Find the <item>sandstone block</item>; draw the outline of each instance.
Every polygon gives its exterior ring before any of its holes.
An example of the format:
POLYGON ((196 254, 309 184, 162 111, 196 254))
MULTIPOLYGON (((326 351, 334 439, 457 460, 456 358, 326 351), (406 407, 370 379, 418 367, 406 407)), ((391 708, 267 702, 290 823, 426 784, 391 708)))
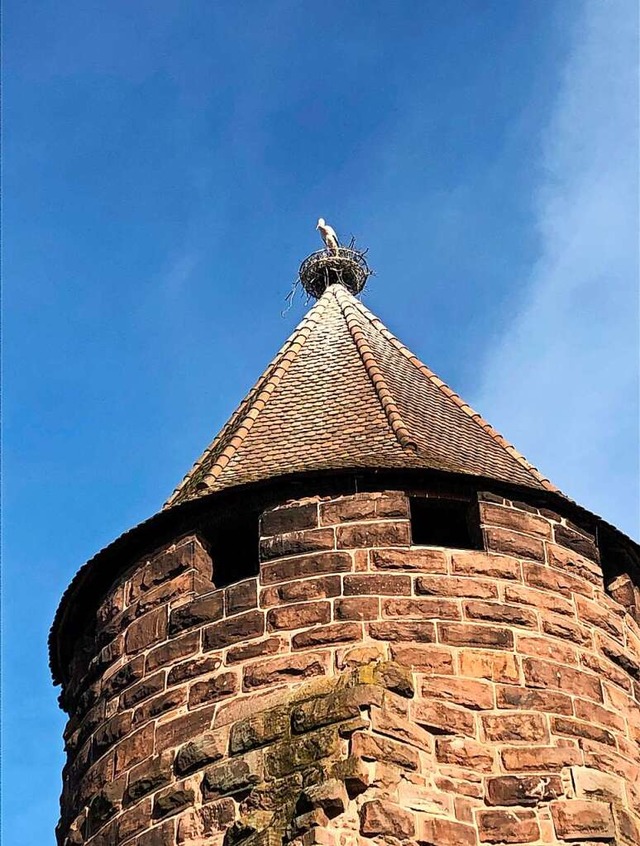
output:
POLYGON ((494 551, 519 558, 529 559, 544 562, 545 558, 544 544, 542 540, 526 535, 499 528, 487 527, 484 532, 487 548, 494 551))
POLYGON ((131 687, 122 694, 120 698, 121 706, 126 709, 132 707, 139 702, 163 690, 165 683, 165 674, 161 672, 154 675, 145 677, 142 681, 131 687))
POLYGON ((491 681, 515 684, 519 681, 519 667, 517 657, 512 653, 469 649, 462 651, 459 656, 460 675, 467 677, 481 679, 487 679, 491 681))
POLYGON ((335 600, 335 617, 339 620, 363 621, 368 620, 377 620, 380 616, 380 599, 373 597, 351 597, 353 598, 339 599, 335 600))
POLYGON ((253 608, 257 608, 258 603, 257 592, 257 578, 252 578, 241 581, 226 588, 224 592, 225 596, 225 614, 229 616, 249 610, 253 608))
POLYGON ((167 610, 164 606, 148 613, 131 623, 125 635, 125 652, 130 653, 138 652, 166 638, 167 634, 167 610))
POLYGON ((411 771, 418 771, 420 766, 420 759, 417 751, 404 743, 400 743, 388 738, 358 731, 352 735, 350 753, 351 755, 365 760, 389 763, 411 771))
POLYGON ((610 804, 605 802, 577 800, 564 800, 555 802, 551 806, 551 812, 557 837, 566 840, 589 840, 607 838, 613 838, 616 834, 610 804))
POLYGON ((404 596, 411 595, 411 577, 407 575, 398 575, 359 574, 355 575, 345 575, 344 580, 344 596, 377 595, 397 595, 404 596))
POLYGON ((416 594, 423 595, 451 597, 464 597, 484 599, 498 598, 498 589, 495 583, 465 576, 451 576, 421 575, 416 577, 415 588, 416 594))
POLYGON ((289 712, 285 707, 267 710, 237 722, 232 726, 229 745, 230 753, 234 755, 245 752, 258 747, 266 745, 282 738, 289 732, 289 712))
POLYGON ((152 800, 148 799, 129 809, 117 819, 117 839, 113 842, 123 843, 149 826, 152 815, 152 800))
POLYGON ((231 695, 237 691, 238 687, 238 678, 234 672, 225 672, 201 682, 194 682, 189 689, 189 708, 193 708, 198 706, 207 702, 214 702, 231 695))
POLYGON ((290 741, 286 740, 268 747, 265 752, 265 767, 268 774, 275 779, 286 777, 297 771, 316 764, 324 758, 338 755, 340 743, 337 731, 332 727, 327 727, 301 736, 297 739, 290 741))
POLYGON ((102 695, 107 699, 129 686, 143 678, 145 661, 144 656, 140 655, 123 666, 103 681, 102 690, 102 695))
POLYGON ((385 616, 421 619, 431 619, 460 620, 462 615, 459 604, 454 600, 437 598, 429 599, 393 599, 383 600, 382 607, 385 616))
POLYGON ((503 776, 488 778, 485 785, 486 789, 486 804, 507 806, 514 805, 535 805, 563 796, 563 789, 560 777, 556 775, 533 775, 529 776, 503 776))
POLYGON ((466 738, 456 737, 437 737, 436 742, 436 757, 439 762, 471 769, 477 772, 491 772, 493 768, 493 755, 486 745, 466 738))
POLYGON ((195 793, 192 787, 188 787, 184 782, 171 785, 155 795, 153 806, 153 818, 160 819, 178 813, 194 803, 195 799, 195 793))
POLYGON ((247 665, 243 672, 243 686, 245 690, 252 690, 258 687, 286 682, 290 682, 324 674, 326 670, 326 656, 316 653, 307 653, 266 660, 247 665))
POLYGON ((180 637, 173 637, 164 643, 154 648, 147 654, 146 659, 145 671, 148 675, 158 668, 173 664, 182 658, 186 657, 194 653, 198 650, 200 637, 199 632, 191 632, 180 637))
POLYGON ((330 576, 286 582, 279 585, 263 589, 260 596, 260 603, 262 607, 267 607, 288 602, 308 601, 334 597, 341 594, 341 581, 339 575, 330 576))
POLYGON ((187 699, 187 691, 183 688, 181 689, 173 689, 151 699, 146 701, 137 708, 133 715, 133 725, 138 726, 147 721, 164 713, 178 708, 186 703, 187 699))
POLYGON ((520 687, 499 685, 496 688, 496 703, 498 708, 502 708, 549 712, 564 715, 571 715, 573 711, 572 701, 569 696, 558 692, 543 690, 532 690, 520 687))
POLYGON ((617 776, 589 767, 572 767, 571 772, 572 779, 576 794, 576 798, 589 800, 593 799, 623 804, 625 792, 624 780, 617 776))
POLYGON ((154 747, 154 732, 155 726, 151 724, 135 732, 119 743, 116 749, 115 760, 115 774, 117 775, 134 765, 153 755, 154 747))
POLYGON ((227 732, 219 731, 205 731, 199 736, 183 745, 178 751, 175 761, 175 771, 180 777, 189 774, 207 765, 223 758, 226 752, 227 740, 227 732))
POLYGON ((303 530, 316 528, 318 524, 318 503, 313 501, 308 503, 287 505, 278 507, 263 513, 260 522, 260 532, 262 536, 271 536, 303 530))
POLYGON ((544 518, 509 507, 483 503, 480 508, 481 519, 482 523, 500 527, 542 538, 551 538, 552 530, 550 522, 544 518))
POLYGON ((609 731, 596 725, 567 717, 553 717, 551 723, 552 731, 556 734, 588 739, 614 747, 616 746, 616 741, 614 735, 609 731))
POLYGON ((95 734, 93 739, 94 757, 98 758, 119 740, 128 734, 131 729, 132 719, 132 715, 128 712, 124 712, 116 715, 100 727, 95 734))
POLYGON ((299 531, 295 531, 260 539, 260 561, 266 562, 272 559, 314 552, 333 550, 335 545, 334 530, 330 528, 320 528, 299 531))
POLYGON ((485 735, 490 740, 497 742, 517 741, 524 742, 549 742, 549 733, 546 716, 540 714, 532 713, 519 713, 509 714, 505 713, 498 715, 483 715, 481 719, 485 735))
POLYGON ((269 631, 280 630, 293 630, 330 622, 331 616, 331 607, 329 602, 319 601, 307 603, 297 603, 271 608, 267 613, 267 626, 269 631))
POLYGON ((224 590, 218 590, 207 595, 198 597, 190 602, 177 608, 171 612, 169 627, 170 634, 174 635, 186 629, 209 622, 213 622, 222 618, 224 611, 224 590))
POLYGON ((433 623, 429 622, 413 622, 385 621, 383 622, 369 622, 368 627, 369 635, 374 639, 378 640, 393 641, 413 641, 418 643, 435 642, 435 627, 433 623))
POLYGON ((411 715, 416 723, 435 734, 447 734, 475 736, 475 716, 467 710, 439 701, 419 700, 411 705, 411 715))
POLYGON ((520 811, 512 810, 490 810, 477 812, 477 821, 481 842, 498 843, 531 843, 537 841, 540 837, 540 832, 534 811, 524 810, 520 811))
POLYGON ((422 822, 418 836, 418 841, 425 846, 476 846, 477 842, 475 828, 461 822, 440 817, 429 817, 422 822))
POLYGON ((156 743, 156 751, 160 752, 182 744, 210 728, 213 714, 214 706, 197 710, 197 711, 180 716, 157 726, 156 743))
POLYGON ((376 502, 372 496, 357 496, 353 497, 347 497, 331 502, 320 503, 320 519, 321 525, 329 525, 375 519, 376 515, 376 502))
POLYGON ((276 654, 284 649, 284 643, 279 637, 271 637, 265 640, 237 646, 229 648, 226 655, 226 664, 234 664, 258 657, 276 654))
POLYGON ((413 815, 387 800, 374 800, 364 804, 360 810, 360 830, 363 835, 368 837, 385 836, 390 836, 402 838, 413 838, 415 831, 413 815))
POLYGON ((128 785, 124 797, 125 804, 133 804, 146 795, 153 792, 171 782, 172 754, 164 753, 149 758, 133 768, 129 774, 128 785))
POLYGON ((336 541, 338 549, 345 549, 396 546, 409 546, 410 540, 410 525, 408 520, 400 521, 384 521, 341 525, 336 528, 336 541))
POLYGON ((352 559, 350 554, 345 552, 326 552, 313 555, 302 555, 295 558, 263 564, 260 569, 260 576, 262 583, 266 585, 311 576, 326 574, 346 572, 352 570, 352 559))
POLYGON ((135 846, 174 846, 175 840, 175 820, 165 820, 161 825, 155 826, 151 829, 140 834, 135 842, 135 846))
POLYGON ((530 687, 551 688, 560 689, 572 695, 576 695, 596 701, 602 702, 602 695, 601 682, 596 676, 571 667, 533 658, 523 658, 523 669, 526 682, 530 687))
POLYGON ((524 772, 539 771, 545 772, 550 771, 555 772, 569 766, 573 766, 582 763, 582 752, 573 746, 551 747, 535 746, 537 747, 504 748, 500 753, 504 768, 508 771, 520 771, 524 772))
POLYGON ((512 631, 502 627, 480 624, 456 623, 437 623, 439 642, 457 646, 482 647, 500 649, 513 649, 514 636, 512 631))
POLYGON ((413 669, 421 673, 442 675, 454 673, 453 655, 451 650, 445 647, 433 646, 414 646, 402 644, 393 644, 390 649, 393 660, 402 665, 413 669))
POLYGON ((349 799, 343 782, 336 779, 328 779, 317 784, 306 788, 301 795, 299 802, 300 809, 304 811, 308 810, 321 809, 331 819, 346 811, 349 799))
POLYGON ((238 758, 219 764, 205 771, 202 788, 205 801, 218 798, 225 795, 230 795, 240 792, 245 791, 260 782, 260 773, 254 771, 244 758, 238 758))
POLYGON ((400 570, 417 571, 430 574, 442 574, 447 572, 447 561, 444 550, 420 549, 394 549, 376 549, 371 551, 371 558, 372 568, 376 570, 391 571, 400 570))
POLYGON ((422 695, 427 698, 435 697, 475 710, 491 710, 494 706, 494 693, 492 685, 488 682, 476 681, 455 677, 439 677, 435 676, 425 679, 422 688, 422 695))
POLYGON ((247 639, 262 636, 265 630, 264 612, 259 611, 249 611, 214 624, 204 629, 203 636, 203 648, 207 651, 220 649, 230 646, 247 639))
POLYGON ((522 576, 520 562, 504 555, 483 554, 478 552, 453 552, 451 557, 452 573, 462 575, 482 575, 498 579, 521 580, 522 576))
POLYGON ((179 684, 197 677, 201 675, 205 675, 215 671, 221 666, 222 660, 216 655, 209 655, 182 662, 173 666, 169 672, 167 680, 168 685, 172 685, 179 684))
POLYGON ((297 634, 292 639, 292 645, 294 649, 305 649, 354 641, 362 639, 363 633, 361 625, 355 622, 343 622, 322 626, 318 626, 297 634))

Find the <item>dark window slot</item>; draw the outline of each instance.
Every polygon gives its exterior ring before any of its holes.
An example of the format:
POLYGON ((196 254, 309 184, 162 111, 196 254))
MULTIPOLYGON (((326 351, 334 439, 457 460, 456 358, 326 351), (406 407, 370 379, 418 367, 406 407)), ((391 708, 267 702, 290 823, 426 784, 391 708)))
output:
POLYGON ((412 545, 436 546, 469 549, 483 549, 483 543, 477 503, 466 500, 447 499, 423 497, 410 497, 412 545))
POLYGON ((259 572, 259 513, 254 511, 240 511, 225 515, 225 519, 219 523, 204 530, 203 537, 212 559, 213 567, 213 581, 216 588, 224 587, 244 579, 257 576, 259 572))

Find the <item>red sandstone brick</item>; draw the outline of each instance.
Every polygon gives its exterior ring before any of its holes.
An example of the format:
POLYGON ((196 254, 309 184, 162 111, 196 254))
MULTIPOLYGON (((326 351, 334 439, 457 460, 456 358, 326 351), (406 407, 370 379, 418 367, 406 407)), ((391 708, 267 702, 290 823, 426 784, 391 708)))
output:
POLYGON ((520 677, 518 659, 514 654, 493 651, 473 650, 465 650, 460 652, 459 659, 460 675, 466 677, 485 679, 496 682, 501 682, 514 684, 518 682, 520 677))
POLYGON ((222 661, 217 655, 209 656, 200 657, 174 665, 169 672, 167 681, 168 685, 178 684, 185 681, 190 680, 200 675, 208 674, 218 669, 221 665, 222 661))
POLYGON ((198 650, 200 639, 200 632, 195 631, 179 637, 175 637, 156 647, 149 652, 146 657, 146 664, 145 669, 146 673, 150 673, 160 667, 164 667, 192 654, 198 650))
POLYGON ((552 533, 551 524, 546 519, 508 507, 484 503, 480 505, 481 523, 500 527, 542 538, 551 538, 552 533))
POLYGON ((380 549, 372 550, 371 555, 372 568, 376 570, 392 571, 399 570, 416 570, 426 573, 447 573, 447 559, 444 550, 420 549, 399 549, 380 549))
POLYGON ((217 701, 233 694, 238 690, 238 679, 235 673, 231 672, 226 672, 203 681, 193 683, 189 689, 189 708, 193 708, 198 706, 207 702, 217 701))
POLYGON ((543 562, 545 558, 544 544, 542 540, 523 534, 516 533, 505 529, 488 527, 483 530, 488 550, 516 557, 543 562))
POLYGON ((211 560, 196 537, 188 537, 160 552, 150 559, 146 566, 137 569, 136 573, 130 583, 128 602, 134 602, 142 592, 148 590, 156 585, 169 579, 188 569, 194 569, 200 572, 203 576, 211 578, 211 560))
POLYGON ((260 532, 262 536, 272 536, 290 532, 316 528, 318 524, 318 502, 304 503, 281 506, 263 513, 260 522, 260 532))
POLYGON ((357 496, 351 497, 345 497, 335 501, 320 503, 320 525, 334 525, 343 523, 374 519, 376 515, 376 501, 370 496, 357 496))
POLYGON ((623 640, 623 630, 621 621, 619 617, 607 609, 590 600, 580 597, 576 597, 577 614, 579 620, 588 624, 599 628, 621 641, 623 640))
POLYGON ((563 616, 541 613, 542 631, 547 634, 565 641, 569 640, 582 646, 591 646, 592 642, 591 634, 588 629, 564 617, 563 616))
MULTIPOLYGON (((633 684, 627 673, 614 664, 598 655, 584 651, 580 656, 580 660, 583 666, 591 670, 629 693, 633 693, 633 684)), ((635 697, 640 701, 640 696, 635 697)))
POLYGON ((498 598, 497 584, 471 577, 455 576, 421 575, 416 577, 415 588, 416 594, 449 597, 464 597, 485 599, 498 598))
POLYGON ((311 677, 325 674, 327 656, 315 653, 286 656, 253 663, 245 667, 243 673, 243 686, 245 690, 250 690, 267 685, 272 685, 297 681, 311 677))
POLYGON ((615 747, 616 743, 615 739, 611 732, 605 729, 593 724, 565 717, 556 717, 552 719, 552 731, 558 735, 566 735, 580 738, 584 738, 615 747))
POLYGON ((145 800, 118 817, 116 824, 117 826, 117 843, 123 843, 149 826, 151 821, 152 807, 152 802, 150 798, 145 800))
POLYGON ((360 831, 365 837, 388 836, 404 838, 412 838, 415 832, 413 815, 399 806, 385 800, 376 799, 365 803, 360 810, 360 831))
POLYGON ((405 575, 371 574, 361 574, 344 576, 344 586, 343 591, 345 596, 354 595, 384 595, 411 596, 411 576, 405 575))
POLYGON ((198 597, 188 603, 182 605, 172 611, 170 616, 169 631, 174 635, 188 628, 213 622, 222 618, 224 614, 224 590, 218 590, 198 597))
POLYGON ((139 763, 145 759, 153 755, 154 747, 154 736, 155 726, 151 724, 135 732, 118 744, 115 751, 115 774, 116 776, 128 769, 133 765, 139 763))
POLYGON ((279 534, 268 538, 261 538, 260 545, 260 561, 266 562, 276 558, 330 550, 334 550, 335 544, 334 530, 330 528, 319 528, 279 534))
POLYGON ((174 846, 175 840, 175 819, 170 819, 139 835, 135 842, 135 846, 174 846))
POLYGON ((269 631, 280 630, 292 630, 330 622, 331 616, 331 607, 329 602, 319 601, 308 603, 295 603, 291 605, 281 606, 270 609, 267 613, 267 626, 269 631))
POLYGON ((354 622, 345 622, 341 623, 336 623, 324 626, 316 626, 306 631, 296 634, 292 639, 292 645, 294 649, 304 649, 349 642, 358 640, 362 640, 363 635, 362 626, 354 622))
POLYGON ((99 757, 118 741, 127 735, 131 729, 132 717, 131 712, 124 712, 117 714, 105 723, 98 729, 93 738, 94 759, 99 757))
POLYGON ((538 658, 548 658, 560 663, 569 664, 578 664, 578 651, 572 646, 559 642, 548 637, 541 637, 518 635, 516 642, 516 651, 525 655, 529 655, 538 658))
POLYGON ((534 805, 555 799, 563 795, 564 791, 560 777, 555 775, 551 776, 529 775, 531 776, 500 776, 486 779, 486 803, 490 805, 498 805, 502 806, 517 805, 521 806, 534 805))
POLYGON ((616 835, 609 803, 593 801, 575 800, 562 800, 551 804, 551 812, 557 836, 564 840, 578 840, 612 838, 616 835))
POLYGON ((418 841, 425 846, 476 846, 477 841, 475 828, 460 822, 440 817, 430 817, 422 821, 418 841))
POLYGON ((498 843, 531 843, 537 841, 541 835, 534 811, 524 810, 488 810, 478 812, 477 819, 481 842, 498 843))
POLYGON ((380 599, 373 597, 351 597, 353 598, 339 599, 335 601, 334 611, 336 620, 352 620, 356 621, 369 620, 377 620, 380 616, 380 599))
POLYGON ((473 737, 476 732, 474 714, 467 710, 441 701, 419 700, 410 704, 410 712, 415 722, 428 730, 438 734, 447 734, 464 735, 473 737))
POLYGON ((411 622, 388 621, 384 622, 369 622, 368 627, 369 635, 375 640, 398 641, 432 642, 435 641, 435 627, 433 623, 427 622, 411 622))
POLYGON ((514 626, 522 626, 532 628, 537 628, 537 618, 535 613, 529 609, 497 602, 490 602, 470 600, 462 603, 467 618, 505 623, 514 626))
POLYGON ((391 644, 391 653, 393 660, 402 666, 409 667, 421 673, 442 675, 453 674, 454 670, 453 654, 451 650, 444 647, 432 646, 418 646, 391 644))
POLYGON ((431 598, 429 599, 389 599, 382 602, 384 616, 423 619, 442 619, 461 620, 461 610, 457 601, 440 598, 431 598))
POLYGON ((125 637, 125 649, 127 653, 138 652, 166 638, 167 634, 167 610, 164 606, 146 614, 132 623, 127 630, 125 637))
POLYGON ((576 698, 574 702, 575 717, 592 723, 594 722, 605 727, 624 734, 626 730, 626 725, 624 717, 593 702, 583 700, 576 698))
POLYGON ((353 734, 351 739, 350 754, 371 761, 381 761, 396 765, 401 768, 413 771, 418 771, 420 767, 420 759, 417 751, 405 743, 400 743, 392 739, 359 731, 353 734))
POLYGON ((187 596, 194 593, 197 584, 203 589, 211 590, 211 583, 193 570, 189 570, 160 585, 141 595, 137 603, 137 615, 141 615, 176 598, 187 596))
POLYGON ((410 542, 410 526, 409 521, 387 521, 347 524, 338 526, 336 530, 336 541, 338 549, 368 548, 373 547, 402 546, 408 546, 410 542))
POLYGON ((493 768, 493 752, 484 744, 466 738, 456 737, 437 737, 436 742, 436 758, 441 763, 454 765, 486 773, 491 772, 493 768))
POLYGON ((245 645, 241 645, 229 648, 226 655, 226 664, 232 664, 269 655, 273 655, 284 650, 284 641, 277 637, 271 637, 265 640, 253 642, 245 645))
POLYGON ((156 752, 160 752, 180 745, 207 730, 211 727, 212 718, 215 706, 211 706, 175 718, 157 726, 156 739, 156 752))
POLYGON ((489 625, 460 623, 437 623, 438 641, 455 646, 473 646, 501 649, 512 649, 514 641, 513 632, 508 629, 489 625))
POLYGON ((252 578, 241 581, 226 588, 224 592, 225 596, 225 614, 229 616, 258 607, 257 594, 257 578, 252 578))
POLYGON ((575 607, 572 601, 554 594, 549 591, 543 591, 533 588, 520 585, 506 585, 504 593, 504 598, 506 602, 511 603, 528 605, 537 609, 564 615, 570 617, 575 617, 575 607))
POLYGON ((571 746, 555 747, 533 746, 524 746, 526 747, 506 748, 501 750, 500 754, 505 771, 536 772, 558 771, 568 766, 574 766, 582 763, 582 754, 580 750, 571 746))
POLYGON ((129 708, 146 698, 158 693, 164 689, 165 683, 165 672, 159 672, 154 675, 145 677, 144 679, 128 689, 121 695, 120 700, 121 705, 124 709, 129 708))
POLYGON ((549 742, 549 731, 546 717, 542 714, 530 713, 504 713, 496 715, 483 715, 481 719, 485 735, 490 740, 496 742, 549 742))
POLYGON ((572 699, 567 695, 555 691, 539 690, 531 690, 513 685, 504 686, 499 684, 496 688, 496 703, 498 708, 528 710, 548 712, 564 715, 571 715, 573 711, 572 699))
POLYGON ((284 583, 280 585, 263 589, 260 595, 260 606, 265 607, 289 602, 306 601, 334 597, 341 594, 341 580, 339 575, 311 579, 307 579, 284 583))
POLYGON ((352 570, 352 559, 350 554, 345 552, 327 552, 313 555, 302 555, 296 558, 282 560, 262 565, 260 575, 262 583, 271 584, 309 576, 316 576, 321 574, 340 573, 352 570))
POLYGON ((205 651, 225 648, 247 639, 263 636, 265 629, 265 620, 263 611, 250 611, 213 624, 203 630, 203 647, 205 651))
POLYGON ((525 582, 534 587, 553 593, 558 593, 570 598, 576 593, 587 596, 593 596, 593 586, 584 580, 569 573, 563 572, 543 565, 530 562, 523 562, 523 573, 525 582))
POLYGON ((435 697, 476 710, 489 710, 494 708, 494 693, 492 685, 488 682, 474 681, 453 677, 434 677, 425 678, 422 688, 422 696, 427 697, 435 697))
POLYGON ((555 525, 554 530, 554 535, 556 543, 572 551, 585 558, 591 558, 595 563, 599 561, 598 549, 593 535, 587 533, 581 530, 576 531, 574 528, 564 525, 555 525))
POLYGON ((602 702, 603 700, 600 680, 595 676, 571 667, 532 658, 524 658, 523 663, 523 670, 527 685, 532 687, 553 688, 565 691, 573 695, 578 695, 591 700, 602 702))
POLYGON ((451 558, 452 573, 463 575, 482 575, 500 579, 521 580, 521 567, 520 562, 506 556, 500 555, 483 554, 478 552, 453 552, 451 558))

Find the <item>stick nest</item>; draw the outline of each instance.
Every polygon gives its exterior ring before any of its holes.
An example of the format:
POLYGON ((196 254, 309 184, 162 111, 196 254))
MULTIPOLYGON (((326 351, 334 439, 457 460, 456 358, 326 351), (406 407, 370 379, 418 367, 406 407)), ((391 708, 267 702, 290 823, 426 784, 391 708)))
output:
POLYGON ((315 252, 304 260, 299 269, 299 280, 308 295, 318 299, 331 284, 341 284, 354 295, 359 294, 364 287, 369 276, 373 273, 368 266, 366 259, 366 251, 359 251, 353 243, 348 247, 338 247, 337 253, 328 249, 315 252))

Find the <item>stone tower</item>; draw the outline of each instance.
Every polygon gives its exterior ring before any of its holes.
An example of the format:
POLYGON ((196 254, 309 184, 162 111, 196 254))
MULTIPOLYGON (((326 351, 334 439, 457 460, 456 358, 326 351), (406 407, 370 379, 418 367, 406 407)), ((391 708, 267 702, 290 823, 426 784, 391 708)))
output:
POLYGON ((112 543, 81 568, 62 599, 50 636, 51 667, 68 720, 58 843, 93 846, 359 846, 607 843, 640 844, 640 549, 620 532, 564 496, 384 327, 349 290, 349 255, 332 255, 317 301, 231 418, 159 512, 112 543))

